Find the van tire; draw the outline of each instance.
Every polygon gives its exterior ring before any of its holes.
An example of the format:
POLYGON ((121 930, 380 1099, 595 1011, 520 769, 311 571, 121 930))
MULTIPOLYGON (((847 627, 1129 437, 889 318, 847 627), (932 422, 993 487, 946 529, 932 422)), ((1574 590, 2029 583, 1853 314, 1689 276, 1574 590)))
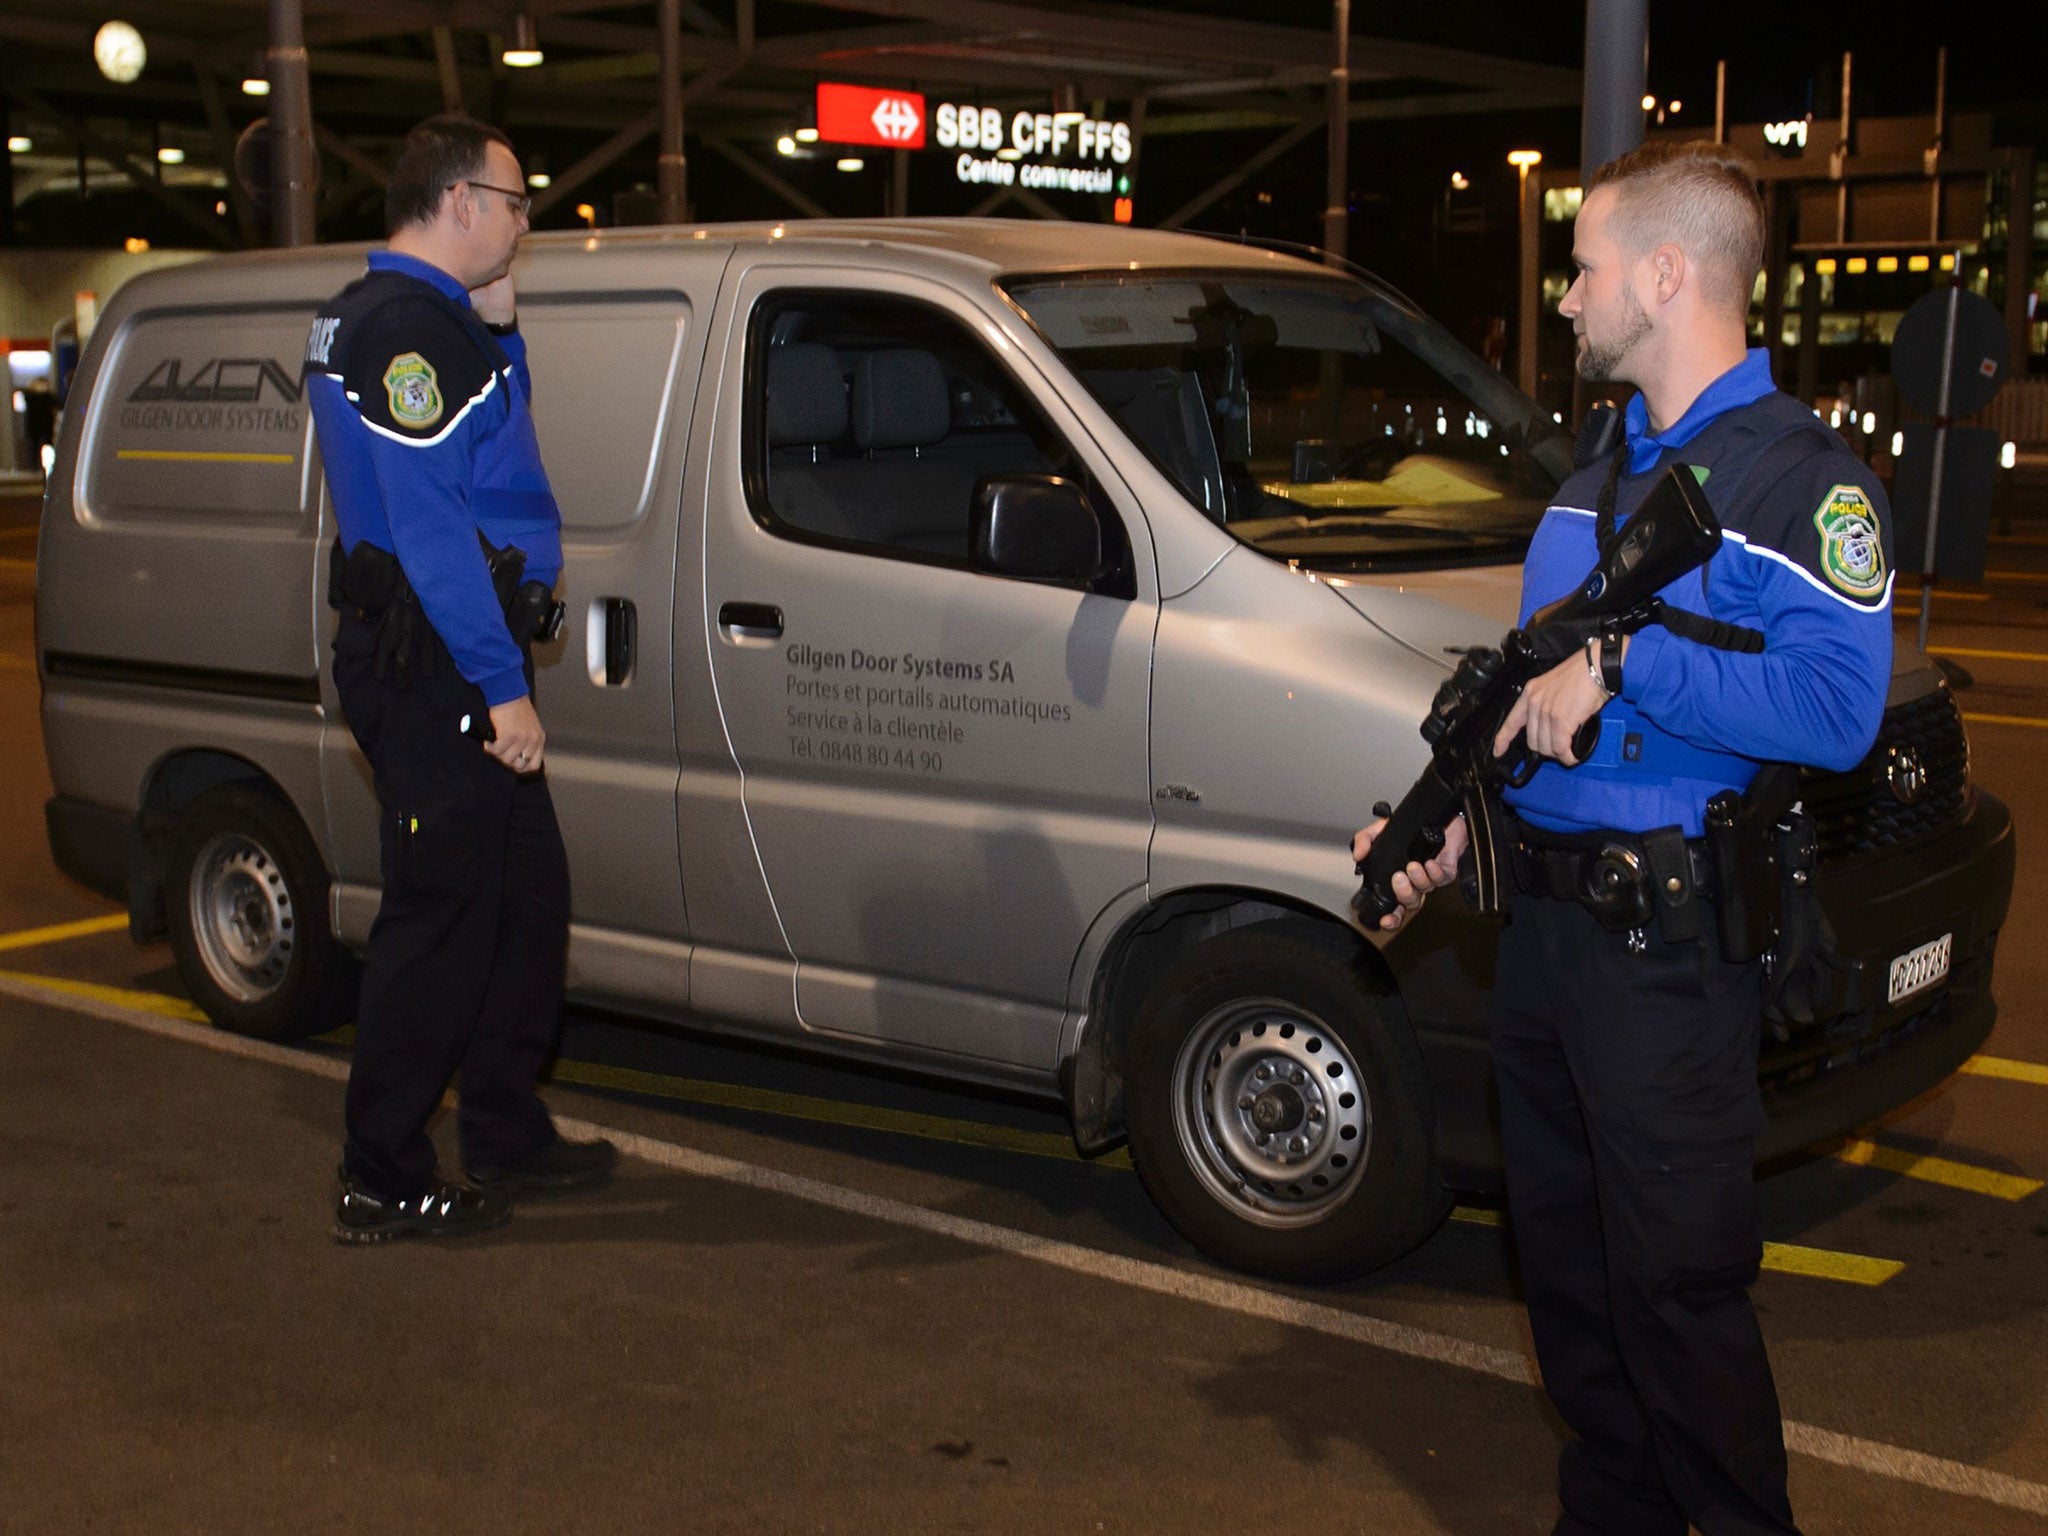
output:
POLYGON ((1399 1001, 1363 963, 1351 934, 1283 919, 1247 926, 1206 941, 1176 961, 1146 997, 1133 1023, 1127 1066, 1127 1119, 1134 1162, 1148 1191, 1174 1226, 1203 1253, 1236 1269, 1280 1280, 1310 1282, 1349 1278, 1382 1267, 1417 1246, 1440 1224, 1451 1206, 1435 1165, 1431 1101, 1421 1057, 1399 1001))
POLYGON ((239 1034, 280 1042, 323 1033, 353 1019, 360 976, 359 963, 333 936, 329 914, 330 878, 313 840, 290 805, 275 793, 250 783, 221 785, 199 796, 184 810, 170 837, 165 886, 172 949, 181 975, 194 1000, 218 1026, 239 1034))

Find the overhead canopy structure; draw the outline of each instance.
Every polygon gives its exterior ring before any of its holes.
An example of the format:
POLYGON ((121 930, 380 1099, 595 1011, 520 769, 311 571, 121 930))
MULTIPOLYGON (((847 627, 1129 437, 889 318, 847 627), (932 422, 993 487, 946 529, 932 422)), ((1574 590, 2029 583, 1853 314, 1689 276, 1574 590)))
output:
MULTIPOLYGON (((998 106, 1124 102, 1145 137, 1273 129, 1269 160, 1328 121, 1332 40, 1327 30, 1232 17, 1118 5, 977 0, 808 0, 802 5, 719 0, 302 0, 316 131, 334 187, 371 182, 390 140, 423 115, 458 104, 530 141, 548 135, 603 136, 595 151, 556 176, 549 198, 634 154, 653 166, 663 107, 664 11, 676 17, 673 73, 698 139, 750 166, 772 190, 780 178, 757 158, 796 122, 819 78, 947 92, 964 90, 998 106), (529 24, 546 60, 532 69, 507 68, 499 41, 529 24)), ((68 20, 40 0, 0 0, 0 92, 12 99, 11 131, 55 152, 16 162, 16 201, 43 179, 75 177, 78 146, 103 166, 157 181, 153 146, 134 125, 156 121, 196 140, 178 177, 221 171, 232 131, 223 103, 264 70, 269 0, 123 0, 119 14, 143 34, 150 58, 140 80, 119 85, 98 73, 91 47, 98 16, 68 20)), ((1578 105, 1579 71, 1437 45, 1355 36, 1349 44, 1349 117, 1355 120, 1523 111, 1578 105)), ((779 192, 800 212, 803 196, 783 182, 779 192)))

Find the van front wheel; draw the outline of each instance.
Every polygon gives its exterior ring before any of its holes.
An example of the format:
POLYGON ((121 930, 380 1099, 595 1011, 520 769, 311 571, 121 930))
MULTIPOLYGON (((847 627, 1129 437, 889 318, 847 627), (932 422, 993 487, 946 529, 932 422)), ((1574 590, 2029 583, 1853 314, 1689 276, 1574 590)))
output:
POLYGON ((1151 1195, 1179 1231, 1204 1252, 1234 1268, 1290 1282, 1337 1279, 1379 1268, 1422 1242, 1449 1210, 1434 1164, 1427 1084, 1418 1050, 1401 1009, 1359 962, 1347 936, 1283 921, 1236 929, 1190 950, 1156 985, 1134 1021, 1129 1054, 1127 1114, 1133 1159, 1151 1195))
POLYGON ((295 1039, 324 1032, 354 1017, 358 964, 331 934, 327 906, 329 879, 314 843, 289 805, 276 795, 250 785, 230 784, 205 792, 186 809, 171 838, 166 885, 172 947, 182 977, 194 999, 215 1023, 234 1032, 270 1040, 295 1039))

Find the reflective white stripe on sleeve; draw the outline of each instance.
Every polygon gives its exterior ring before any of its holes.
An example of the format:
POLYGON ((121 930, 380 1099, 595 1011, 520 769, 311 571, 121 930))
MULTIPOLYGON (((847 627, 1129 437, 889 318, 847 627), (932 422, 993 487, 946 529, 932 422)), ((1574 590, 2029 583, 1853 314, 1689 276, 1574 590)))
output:
POLYGON ((1801 564, 1781 552, 1766 546, 1755 546, 1742 534, 1723 528, 1723 536, 1752 555, 1772 561, 1795 573, 1816 590, 1859 613, 1880 613, 1890 605, 1896 572, 1887 572, 1883 598, 1876 603, 1857 601, 1834 589, 1801 564))
POLYGON ((387 439, 414 448, 428 448, 440 444, 457 428, 472 409, 487 398, 497 387, 498 374, 494 371, 481 389, 469 399, 449 422, 432 438, 415 438, 393 431, 363 417, 363 425, 387 439))

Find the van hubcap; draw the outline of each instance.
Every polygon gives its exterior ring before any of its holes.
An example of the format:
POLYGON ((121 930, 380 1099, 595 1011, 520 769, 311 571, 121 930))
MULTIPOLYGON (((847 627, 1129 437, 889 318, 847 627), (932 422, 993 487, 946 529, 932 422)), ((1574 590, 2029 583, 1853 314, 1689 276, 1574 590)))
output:
POLYGON ((1339 1036, 1315 1016, 1278 999, 1241 999, 1212 1011, 1191 1030, 1175 1062, 1173 1089, 1175 1122, 1183 1153, 1211 1194, 1243 1218, 1266 1227, 1301 1227, 1324 1219, 1355 1191, 1370 1152, 1372 1109, 1355 1062, 1339 1036))
POLYGON ((290 892, 274 859, 259 845, 241 834, 222 833, 207 841, 193 865, 188 897, 197 949, 210 977, 234 1001, 249 1005, 266 999, 282 984, 295 945, 295 917, 290 892))

